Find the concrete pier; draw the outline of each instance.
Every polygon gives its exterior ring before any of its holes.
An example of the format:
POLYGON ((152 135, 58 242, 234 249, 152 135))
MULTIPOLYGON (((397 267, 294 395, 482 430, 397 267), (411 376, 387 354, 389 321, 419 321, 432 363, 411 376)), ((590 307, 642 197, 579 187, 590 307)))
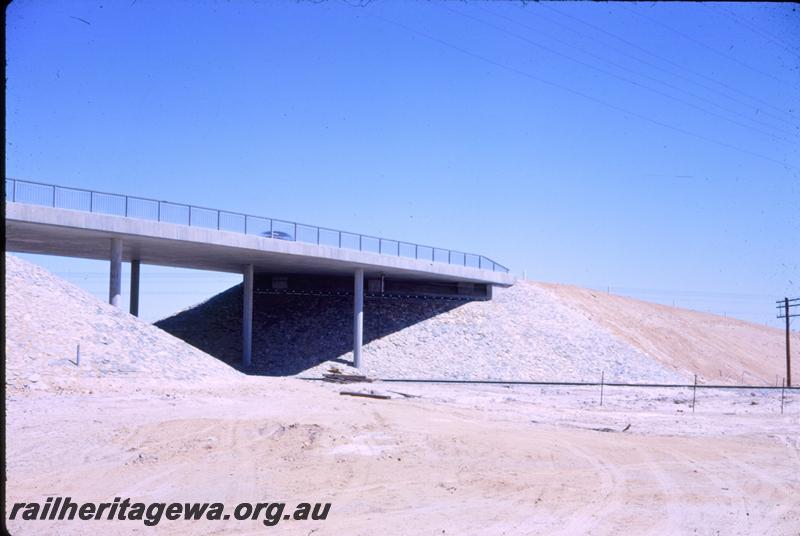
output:
POLYGON ((252 331, 253 309, 253 294, 254 266, 251 264, 245 266, 243 277, 243 304, 242 327, 242 340, 243 344, 242 353, 242 366, 247 367, 251 366, 252 352, 252 331))
POLYGON ((134 259, 130 261, 131 269, 130 294, 130 314, 138 317, 139 311, 139 300, 140 278, 140 260, 134 259))
POLYGON ((353 366, 357 368, 361 367, 361 360, 363 337, 363 306, 364 284, 364 271, 361 267, 355 270, 354 281, 354 326, 353 330, 354 336, 354 348, 353 350, 354 362, 353 366))
POLYGON ((116 307, 120 307, 121 297, 122 267, 122 240, 119 238, 111 238, 110 259, 109 299, 109 303, 116 307))

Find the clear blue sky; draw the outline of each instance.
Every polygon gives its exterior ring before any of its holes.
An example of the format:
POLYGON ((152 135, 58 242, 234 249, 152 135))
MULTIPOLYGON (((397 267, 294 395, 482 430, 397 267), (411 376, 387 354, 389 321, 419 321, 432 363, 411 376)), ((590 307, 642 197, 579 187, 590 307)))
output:
MULTIPOLYGON (((357 2, 44 1, 18 0, 7 9, 6 176, 242 211, 480 253, 536 280, 576 284, 775 325, 774 299, 800 295, 800 9, 792 4, 396 2, 357 2)), ((151 321, 202 300, 242 279, 236 276, 145 266, 141 314, 151 321)), ((107 300, 107 262, 26 256, 107 300)))

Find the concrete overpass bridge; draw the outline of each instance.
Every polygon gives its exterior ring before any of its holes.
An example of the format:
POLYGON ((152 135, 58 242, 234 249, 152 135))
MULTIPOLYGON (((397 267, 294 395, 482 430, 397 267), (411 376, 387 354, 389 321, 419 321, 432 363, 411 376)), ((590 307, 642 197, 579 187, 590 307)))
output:
POLYGON ((353 279, 353 302, 354 366, 360 366, 363 335, 363 301, 365 279, 371 291, 383 293, 386 279, 400 284, 407 291, 416 285, 426 293, 435 285, 451 296, 490 299, 492 285, 511 286, 516 280, 506 267, 480 255, 275 219, 178 203, 6 178, 5 230, 7 251, 108 260, 110 268, 109 303, 119 307, 121 292, 121 263, 131 262, 130 313, 138 316, 140 264, 147 264, 238 273, 243 274, 243 366, 250 366, 252 351, 253 286, 255 274, 272 274, 279 287, 287 284, 285 275, 334 278, 349 277, 353 279))

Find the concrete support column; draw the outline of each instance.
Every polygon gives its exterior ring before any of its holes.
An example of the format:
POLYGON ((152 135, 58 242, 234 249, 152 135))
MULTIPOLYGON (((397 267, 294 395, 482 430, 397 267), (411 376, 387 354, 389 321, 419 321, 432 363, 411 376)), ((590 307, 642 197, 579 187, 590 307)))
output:
POLYGON ((243 343, 242 364, 245 368, 251 366, 252 348, 252 328, 253 306, 253 292, 254 270, 253 265, 247 265, 244 270, 243 293, 242 339, 243 343))
POLYGON ((136 316, 139 314, 139 298, 140 276, 140 259, 132 259, 130 263, 131 267, 130 296, 130 314, 136 316))
POLYGON ((118 238, 111 238, 110 263, 110 275, 109 298, 109 303, 114 306, 119 307, 121 300, 122 263, 122 239, 118 238))
POLYGON ((361 364, 361 358, 363 338, 363 302, 364 280, 364 270, 359 268, 355 270, 354 283, 354 348, 353 352, 354 360, 354 367, 360 368, 361 364))

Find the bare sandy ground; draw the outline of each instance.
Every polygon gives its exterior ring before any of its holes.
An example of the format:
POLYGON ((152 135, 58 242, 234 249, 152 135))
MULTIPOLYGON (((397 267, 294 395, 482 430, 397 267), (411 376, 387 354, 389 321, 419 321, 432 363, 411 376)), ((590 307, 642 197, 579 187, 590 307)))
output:
MULTIPOLYGON (((267 528, 259 521, 161 521, 158 532, 169 534, 534 534, 800 534, 800 394, 791 392, 780 415, 780 391, 698 391, 696 412, 692 414, 690 390, 607 388, 602 408, 594 388, 482 387, 374 383, 370 388, 414 395, 386 400, 359 399, 339 395, 340 390, 354 388, 298 380, 245 377, 233 382, 134 384, 121 380, 94 380, 75 390, 17 392, 7 400, 7 506, 16 501, 41 501, 53 494, 84 501, 112 501, 115 496, 140 501, 223 501, 229 509, 240 501, 331 502, 333 507, 326 521, 286 521, 267 528)), ((9 527, 14 534, 128 534, 145 532, 141 522, 77 521, 54 524, 43 521, 11 521, 9 527)))

